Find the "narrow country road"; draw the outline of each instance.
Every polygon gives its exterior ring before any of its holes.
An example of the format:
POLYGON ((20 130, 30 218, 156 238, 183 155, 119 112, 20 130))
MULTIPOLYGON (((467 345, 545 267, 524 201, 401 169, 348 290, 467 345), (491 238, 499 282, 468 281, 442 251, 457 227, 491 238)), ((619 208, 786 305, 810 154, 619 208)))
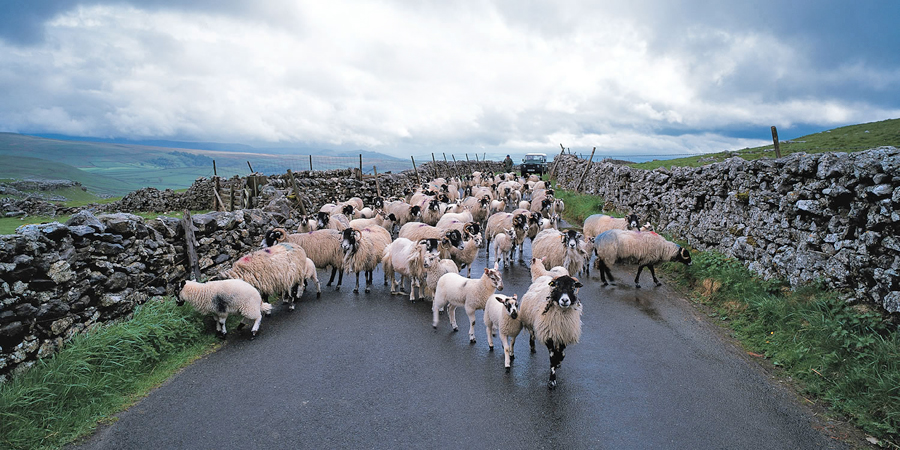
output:
MULTIPOLYGON (((324 287, 321 300, 308 291, 293 313, 277 306, 273 315, 263 320, 260 335, 252 342, 234 332, 220 350, 194 363, 75 449, 259 449, 404 448, 725 449, 810 449, 845 448, 843 444, 817 431, 822 425, 733 345, 723 342, 686 302, 666 286, 654 287, 648 276, 642 290, 632 286, 634 267, 615 268, 620 285, 602 288, 597 278, 585 279, 580 294, 584 307, 582 342, 568 347, 556 390, 548 390, 549 359, 546 347, 530 355, 526 333, 519 335, 511 375, 504 372, 502 346, 489 353, 480 311, 476 327, 477 344, 469 345, 464 311, 457 311, 461 331, 453 333, 445 314, 437 330, 432 330, 430 304, 390 295, 380 270, 375 273, 376 284, 371 294, 354 294, 348 277, 339 293, 324 287)), ((505 294, 522 296, 531 282, 527 265, 517 265, 504 271, 505 294)), ((482 250, 472 275, 480 274, 487 261, 482 250)))

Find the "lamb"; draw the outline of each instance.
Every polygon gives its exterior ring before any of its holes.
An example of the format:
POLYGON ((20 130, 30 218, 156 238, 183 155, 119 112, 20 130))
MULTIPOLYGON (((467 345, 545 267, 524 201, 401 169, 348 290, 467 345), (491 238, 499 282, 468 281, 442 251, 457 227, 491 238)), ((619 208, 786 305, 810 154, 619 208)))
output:
POLYGON ((419 222, 409 222, 401 227, 397 237, 403 237, 415 242, 418 242, 423 239, 438 239, 441 244, 441 252, 442 258, 446 258, 450 257, 450 248, 455 247, 460 250, 464 250, 463 234, 458 230, 445 230, 419 222))
POLYGON ((529 341, 531 352, 535 353, 535 339, 545 344, 549 351, 550 361, 550 372, 548 387, 553 390, 557 385, 557 372, 565 356, 565 348, 569 345, 577 343, 581 336, 582 320, 582 305, 576 296, 577 289, 583 286, 577 279, 566 275, 555 277, 543 276, 534 281, 522 298, 519 314, 523 327, 529 331, 529 341))
POLYGON ((392 231, 396 218, 393 214, 386 214, 384 211, 380 210, 375 212, 375 216, 371 218, 360 218, 349 221, 349 227, 359 230, 371 226, 380 226, 390 232, 392 231))
POLYGON ((502 261, 504 269, 509 268, 512 264, 512 254, 513 244, 515 240, 515 233, 514 229, 510 228, 502 231, 494 236, 493 241, 494 252, 496 260, 496 264, 498 264, 502 261))
POLYGON ((276 228, 266 232, 264 245, 270 247, 280 242, 287 242, 298 245, 305 250, 308 258, 312 260, 317 268, 325 269, 330 266, 332 270, 327 286, 331 286, 337 273, 338 279, 335 290, 339 290, 342 283, 343 273, 343 251, 341 247, 341 232, 331 229, 318 230, 310 232, 288 234, 284 228, 276 228))
POLYGON ((514 358, 514 343, 523 326, 521 322, 518 318, 518 313, 517 294, 511 297, 500 295, 494 295, 492 299, 488 299, 485 306, 483 318, 485 324, 488 343, 490 351, 493 351, 493 330, 497 329, 504 351, 504 364, 506 372, 510 373, 511 362, 514 358))
POLYGON ((405 238, 399 238, 385 247, 382 256, 382 265, 386 281, 390 279, 391 295, 402 295, 403 279, 408 277, 410 281, 409 300, 414 302, 417 298, 415 289, 418 288, 419 295, 423 295, 421 281, 424 277, 424 258, 426 254, 424 242, 417 243, 405 238), (398 291, 395 276, 395 271, 401 275, 400 290, 398 291))
POLYGON ((315 217, 305 215, 300 217, 298 226, 296 232, 301 233, 308 232, 316 230, 317 225, 317 221, 315 217))
POLYGON ((273 308, 271 304, 263 302, 259 291, 250 284, 240 279, 228 279, 201 283, 185 279, 180 290, 179 297, 176 301, 177 305, 182 306, 186 300, 201 314, 214 313, 217 317, 216 328, 218 336, 223 339, 227 336, 226 321, 229 314, 240 313, 244 318, 238 328, 244 327, 244 321, 253 321, 251 329, 251 339, 257 335, 263 313, 269 314, 273 308))
POLYGON ((343 267, 346 273, 354 272, 356 276, 356 284, 353 293, 359 293, 359 272, 365 272, 365 279, 366 283, 365 292, 369 294, 373 280, 373 272, 381 260, 384 250, 391 242, 390 232, 381 227, 368 227, 361 230, 351 228, 345 229, 342 233, 342 239, 341 246, 344 251, 343 267))
POLYGON ((459 266, 460 269, 465 268, 467 269, 467 277, 471 275, 471 269, 478 253, 478 249, 481 243, 480 234, 472 234, 469 228, 464 228, 463 231, 464 238, 463 247, 462 251, 455 247, 450 246, 450 259, 459 266))
POLYGON ((317 272, 315 262, 311 258, 307 257, 306 262, 305 272, 306 277, 304 281, 305 285, 309 280, 315 281, 316 291, 316 297, 319 298, 321 297, 321 287, 317 276, 317 272))
POLYGON ((301 246, 287 242, 283 242, 274 246, 255 251, 240 258, 223 275, 228 278, 240 279, 249 283, 263 294, 282 294, 283 301, 289 304, 290 311, 295 308, 294 301, 302 296, 304 288, 304 280, 312 277, 307 272, 307 254, 301 246))
POLYGON ((581 272, 584 266, 585 256, 582 250, 583 236, 576 230, 569 230, 565 232, 554 229, 550 229, 539 232, 532 244, 532 257, 539 259, 545 258, 547 265, 565 267, 571 277, 581 272))
POLYGON ((661 285, 655 274, 654 265, 663 262, 672 261, 692 265, 691 256, 689 250, 667 240, 655 232, 612 229, 598 235, 594 240, 594 251, 597 256, 596 266, 600 271, 602 281, 604 286, 608 285, 606 278, 609 277, 609 283, 614 281, 610 268, 614 263, 623 262, 639 265, 634 281, 636 288, 640 288, 639 277, 644 267, 649 268, 653 280, 657 287, 661 285))
POLYGON ((459 267, 450 259, 442 259, 439 254, 433 253, 426 253, 423 265, 425 272, 425 277, 424 298, 433 300, 436 287, 439 280, 444 274, 450 273, 459 274, 459 267))
POLYGON ((532 283, 538 278, 542 276, 548 276, 555 277, 563 275, 568 275, 568 271, 565 267, 559 266, 552 267, 551 269, 547 270, 544 264, 546 257, 538 258, 532 257, 530 269, 532 283))
POLYGON ((458 331, 455 314, 456 308, 464 305, 470 326, 469 333, 470 344, 476 342, 474 330, 475 322, 475 310, 484 309, 486 301, 496 290, 503 291, 503 282, 496 263, 493 269, 485 268, 484 273, 479 280, 475 280, 464 277, 458 274, 450 273, 443 275, 438 281, 436 288, 432 307, 433 313, 433 328, 437 328, 439 320, 439 311, 449 304, 448 314, 453 331, 458 331))
POLYGON ((602 214, 596 214, 588 216, 584 221, 583 232, 586 237, 591 238, 595 237, 604 232, 611 229, 634 230, 638 229, 640 220, 638 216, 632 213, 624 218, 617 218, 602 214))

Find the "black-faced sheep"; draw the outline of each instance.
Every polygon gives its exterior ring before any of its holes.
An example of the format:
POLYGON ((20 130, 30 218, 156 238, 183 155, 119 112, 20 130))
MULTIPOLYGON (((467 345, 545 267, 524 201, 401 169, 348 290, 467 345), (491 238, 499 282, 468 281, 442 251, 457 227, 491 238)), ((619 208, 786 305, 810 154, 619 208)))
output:
POLYGON ((180 307, 187 300, 200 314, 207 314, 211 313, 217 316, 216 326, 217 332, 221 338, 227 337, 226 322, 227 316, 232 313, 239 313, 244 317, 239 328, 244 325, 244 321, 252 321, 251 335, 256 337, 263 313, 269 313, 272 308, 271 304, 263 302, 259 291, 250 284, 240 279, 230 279, 212 281, 201 283, 189 280, 185 280, 180 290, 179 297, 176 302, 180 307))
POLYGON ((503 291, 503 282, 496 263, 493 269, 485 268, 484 273, 480 279, 475 280, 452 273, 445 274, 439 279, 436 288, 433 305, 433 327, 437 328, 439 320, 439 311, 449 304, 448 314, 453 331, 458 331, 455 314, 456 308, 464 305, 470 326, 469 333, 470 343, 476 343, 474 330, 475 322, 475 311, 484 309, 485 303, 495 290, 503 291))
POLYGON ((644 267, 648 267, 656 286, 661 285, 655 274, 654 265, 663 262, 673 261, 691 265, 691 256, 688 250, 666 239, 654 232, 612 229, 598 235, 594 240, 594 251, 597 256, 596 264, 604 286, 609 284, 605 278, 609 277, 609 283, 614 281, 610 268, 614 264, 619 262, 639 265, 634 282, 636 288, 640 288, 639 277, 644 267))
POLYGON ((493 330, 497 329, 504 351, 504 364, 506 372, 510 372, 511 362, 514 358, 514 345, 517 337, 523 327, 521 322, 518 318, 518 311, 517 294, 511 297, 499 295, 494 295, 486 302, 483 318, 485 325, 489 349, 493 352, 493 330))
POLYGON ((595 237, 604 232, 611 229, 634 230, 638 230, 640 219, 636 214, 632 213, 623 218, 617 218, 603 214, 596 214, 588 216, 584 221, 583 232, 586 237, 591 238, 595 237))
POLYGON ((341 246, 344 251, 343 267, 346 273, 352 272, 356 274, 356 282, 354 293, 359 293, 359 273, 364 271, 366 283, 365 292, 369 294, 373 280, 373 272, 381 260, 384 250, 391 242, 390 232, 381 227, 368 227, 361 230, 350 228, 345 229, 342 233, 342 239, 341 246))
POLYGON ((442 258, 446 258, 450 257, 450 247, 455 247, 460 250, 465 250, 465 243, 463 239, 463 234, 457 230, 446 230, 428 225, 420 222, 409 222, 402 227, 398 233, 398 237, 402 237, 418 243, 421 239, 438 239, 441 244, 441 252, 442 258))
POLYGON ((535 353, 535 339, 545 344, 549 351, 550 361, 550 373, 548 386, 551 390, 557 386, 557 372, 565 356, 565 350, 567 346, 578 342, 581 336, 582 320, 582 306, 576 295, 577 289, 583 285, 575 278, 565 275, 557 277, 543 276, 534 281, 522 298, 519 315, 523 325, 530 333, 529 341, 531 352, 535 353))
POLYGON ((231 268, 222 274, 228 278, 241 279, 251 284, 263 294, 281 294, 283 301, 289 305, 289 309, 293 310, 295 301, 301 297, 303 293, 306 279, 312 277, 308 273, 307 256, 305 251, 300 245, 284 242, 273 246, 264 248, 243 256, 236 261, 231 268))
POLYGON ((582 247, 584 240, 582 234, 575 230, 568 230, 564 232, 554 229, 549 229, 540 232, 535 238, 532 244, 532 258, 543 259, 550 267, 559 266, 565 267, 571 277, 581 272, 584 266, 585 258, 585 253, 582 247))
POLYGON ((317 230, 305 233, 296 233, 288 234, 284 228, 276 228, 267 232, 265 236, 265 245, 270 247, 282 242, 297 244, 305 250, 308 258, 312 260, 316 268, 324 269, 330 266, 332 270, 327 286, 331 286, 337 274, 338 278, 336 289, 341 286, 343 275, 343 251, 341 247, 341 231, 330 229, 317 230))
POLYGON ((315 217, 309 216, 301 216, 299 220, 299 224, 296 231, 299 233, 303 233, 313 231, 317 229, 317 221, 315 217))
POLYGON ((348 218, 343 214, 340 213, 336 214, 328 214, 330 213, 320 211, 317 215, 317 225, 318 229, 332 229, 342 231, 350 226, 348 218))

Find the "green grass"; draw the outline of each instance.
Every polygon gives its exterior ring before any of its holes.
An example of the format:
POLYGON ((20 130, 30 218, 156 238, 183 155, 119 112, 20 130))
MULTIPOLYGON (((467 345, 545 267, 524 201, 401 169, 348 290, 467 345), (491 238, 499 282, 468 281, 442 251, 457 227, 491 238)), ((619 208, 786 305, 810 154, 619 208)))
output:
MULTIPOLYGON (((781 156, 786 156, 792 153, 803 152, 807 153, 844 152, 855 152, 883 146, 900 147, 900 119, 892 119, 883 121, 847 126, 799 137, 780 143, 781 156)), ((631 167, 651 170, 660 167, 699 167, 706 164, 723 161, 733 156, 738 156, 746 160, 751 160, 775 157, 774 146, 771 144, 766 146, 690 157, 666 160, 657 160, 641 163, 630 164, 631 167)), ((780 140, 785 138, 781 135, 780 140)))
POLYGON ((98 421, 106 419, 134 402, 175 372, 215 346, 217 339, 205 330, 202 317, 187 305, 178 308, 173 301, 151 301, 137 308, 131 320, 99 327, 91 331, 78 335, 53 357, 42 360, 25 373, 0 386, 0 448, 9 449, 58 448, 68 442, 92 432, 98 421))
MULTIPOLYGON (((710 316, 721 324, 732 329, 736 337, 747 350, 768 360, 804 394, 817 399, 835 412, 849 418, 851 422, 866 432, 883 440, 883 444, 900 441, 900 332, 888 317, 868 308, 850 305, 843 301, 839 292, 815 285, 792 291, 783 280, 763 280, 755 276, 738 261, 716 252, 693 252, 693 265, 667 264, 661 268, 675 280, 698 306, 710 312, 710 316)), ((571 223, 583 221, 583 216, 603 202, 599 198, 588 195, 556 191, 566 202, 565 219, 571 223)))

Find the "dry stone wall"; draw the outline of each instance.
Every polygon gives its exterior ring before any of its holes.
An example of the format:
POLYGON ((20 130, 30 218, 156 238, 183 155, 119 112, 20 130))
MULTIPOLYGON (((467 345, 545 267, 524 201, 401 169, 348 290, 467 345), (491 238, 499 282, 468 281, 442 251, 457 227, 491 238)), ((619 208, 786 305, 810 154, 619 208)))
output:
MULTIPOLYGON (((603 197, 611 207, 621 211, 633 211, 656 225, 657 229, 681 239, 702 250, 713 249, 741 260, 754 272, 764 277, 787 279, 793 287, 821 280, 830 287, 849 291, 853 299, 876 303, 892 313, 900 311, 900 165, 900 150, 891 146, 856 153, 792 154, 783 158, 746 161, 737 157, 698 168, 685 167, 647 171, 609 163, 592 163, 580 191, 603 197)), ((572 190, 577 186, 588 163, 567 154, 559 159, 557 174, 561 187, 572 190)))
MULTIPOLYGON (((154 297, 174 294, 188 271, 181 213, 148 220, 129 213, 137 211, 209 210, 213 204, 212 180, 200 178, 184 193, 149 188, 131 193, 120 201, 109 205, 99 205, 78 211, 66 222, 22 226, 15 234, 0 236, 0 382, 32 365, 38 359, 51 355, 72 336, 92 326, 129 316, 135 307, 154 297)), ((226 269, 240 256, 259 248, 265 232, 275 226, 293 227, 299 212, 286 197, 291 187, 287 176, 272 176, 261 190, 260 208, 192 215, 199 265, 204 276, 213 276, 226 269)), ((303 196, 314 210, 327 201, 359 196, 369 201, 377 195, 374 178, 359 179, 352 170, 295 174, 303 196)), ((413 170, 395 174, 380 174, 379 185, 384 196, 401 196, 419 183, 413 170)), ((450 163, 419 166, 421 182, 436 176, 455 176, 457 168, 450 163)), ((465 167, 463 162, 459 170, 472 170, 477 166, 465 167)))

